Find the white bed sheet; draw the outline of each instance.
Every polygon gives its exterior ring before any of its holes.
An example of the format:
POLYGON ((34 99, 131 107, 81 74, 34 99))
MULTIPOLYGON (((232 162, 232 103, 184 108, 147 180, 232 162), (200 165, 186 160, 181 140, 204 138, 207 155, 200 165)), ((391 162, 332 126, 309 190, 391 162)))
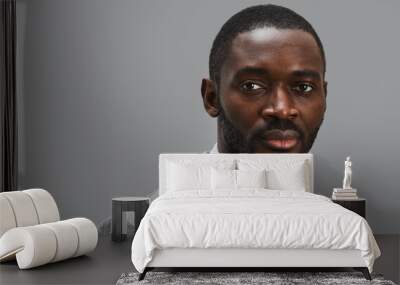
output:
POLYGON ((239 191, 231 191, 227 190, 215 192, 210 191, 190 190, 163 194, 153 202, 141 222, 132 244, 132 261, 136 269, 141 273, 152 259, 155 249, 176 248, 262 248, 331 249, 358 249, 370 272, 372 271, 374 260, 381 255, 369 225, 364 218, 334 203, 326 197, 306 192, 257 189, 243 189, 239 191))

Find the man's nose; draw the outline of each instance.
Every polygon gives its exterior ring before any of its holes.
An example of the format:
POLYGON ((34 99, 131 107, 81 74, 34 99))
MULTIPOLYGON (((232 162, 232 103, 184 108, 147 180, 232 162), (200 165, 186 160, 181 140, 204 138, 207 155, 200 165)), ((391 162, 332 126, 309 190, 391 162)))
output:
POLYGON ((262 111, 262 115, 264 118, 271 117, 275 117, 281 119, 290 119, 292 120, 297 117, 299 113, 288 90, 282 86, 277 86, 269 96, 267 96, 266 103, 262 111))

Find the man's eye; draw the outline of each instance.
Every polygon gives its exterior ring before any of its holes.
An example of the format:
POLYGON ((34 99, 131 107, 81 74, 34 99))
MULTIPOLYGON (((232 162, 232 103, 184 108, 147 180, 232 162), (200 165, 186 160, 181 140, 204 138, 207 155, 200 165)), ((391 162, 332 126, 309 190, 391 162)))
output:
POLYGON ((243 91, 253 91, 258 90, 262 88, 261 86, 253 82, 246 82, 240 86, 243 91))
POLYGON ((313 91, 314 87, 310 84, 306 83, 301 83, 293 87, 293 90, 297 92, 304 93, 308 93, 312 91, 313 91))

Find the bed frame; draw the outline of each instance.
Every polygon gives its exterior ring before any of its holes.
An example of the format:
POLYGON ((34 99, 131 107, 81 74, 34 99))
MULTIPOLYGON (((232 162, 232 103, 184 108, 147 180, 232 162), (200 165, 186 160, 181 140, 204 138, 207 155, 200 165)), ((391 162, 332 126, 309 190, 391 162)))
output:
MULTIPOLYGON (((349 267, 362 272, 367 281, 372 279, 359 250, 303 249, 268 249, 240 248, 211 248, 207 249, 191 248, 169 248, 155 250, 152 261, 148 264, 143 273, 139 274, 139 280, 143 279, 148 271, 158 268, 204 269, 210 271, 223 268, 230 271, 254 271, 255 268, 259 271, 282 268, 288 269, 305 268, 313 269, 318 268, 324 268, 328 269, 349 267)), ((215 160, 223 158, 229 159, 246 158, 266 158, 271 161, 285 159, 308 161, 309 169, 308 187, 306 191, 313 193, 314 179, 313 155, 309 153, 306 154, 160 154, 159 159, 159 193, 162 194, 166 191, 166 160, 192 159, 197 160, 215 160)))

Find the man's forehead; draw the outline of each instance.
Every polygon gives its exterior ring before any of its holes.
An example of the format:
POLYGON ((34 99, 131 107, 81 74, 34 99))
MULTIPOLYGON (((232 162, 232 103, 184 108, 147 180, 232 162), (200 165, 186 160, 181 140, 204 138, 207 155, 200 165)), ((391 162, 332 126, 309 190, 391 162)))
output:
POLYGON ((302 30, 286 29, 279 29, 271 27, 263 27, 239 34, 232 42, 231 48, 229 54, 222 67, 221 74, 234 72, 246 66, 270 67, 275 66, 297 70, 305 69, 310 70, 314 70, 322 74, 324 69, 322 56, 319 48, 315 40, 311 34, 302 30))

